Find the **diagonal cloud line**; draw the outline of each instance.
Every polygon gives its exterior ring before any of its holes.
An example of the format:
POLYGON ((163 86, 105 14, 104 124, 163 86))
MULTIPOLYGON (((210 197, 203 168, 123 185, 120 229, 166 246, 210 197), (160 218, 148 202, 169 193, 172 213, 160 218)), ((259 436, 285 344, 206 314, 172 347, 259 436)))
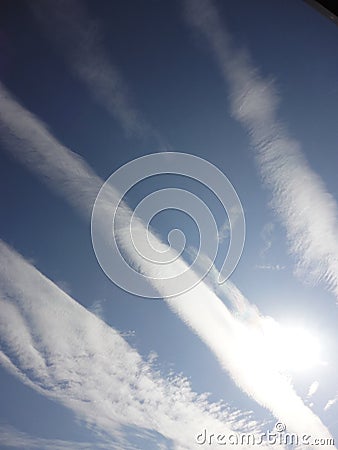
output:
POLYGON ((221 22, 218 12, 211 0, 188 0, 184 1, 187 22, 204 36, 229 88, 233 116, 239 121, 248 132, 255 151, 255 155, 263 182, 272 190, 272 204, 286 229, 290 249, 297 259, 296 273, 304 278, 310 273, 314 282, 325 281, 329 288, 338 298, 338 229, 337 225, 338 209, 335 199, 327 191, 322 180, 310 167, 297 141, 290 137, 286 129, 277 117, 277 109, 278 99, 271 80, 264 79, 252 62, 247 52, 234 51, 231 38, 221 22))
POLYGON ((154 430, 173 442, 180 449, 190 449, 195 441, 195 437, 205 428, 229 434, 234 433, 240 420, 244 419, 243 427, 258 429, 255 422, 248 422, 240 412, 231 412, 221 404, 208 404, 205 395, 198 395, 193 392, 187 379, 180 376, 172 376, 167 380, 152 369, 141 357, 116 331, 80 305, 6 244, 0 241, 0 301, 2 313, 0 319, 0 361, 13 373, 13 368, 22 381, 42 394, 61 403, 72 410, 85 422, 106 434, 106 439, 118 436, 118 442, 128 445, 121 427, 127 426, 145 430, 154 430))
POLYGON ((154 137, 162 149, 171 148, 158 131, 151 126, 132 102, 128 87, 118 68, 112 64, 103 44, 98 20, 93 20, 89 15, 84 4, 78 0, 56 1, 50 0, 37 0, 30 5, 34 14, 48 38, 60 51, 74 75, 83 82, 94 99, 107 110, 107 112, 115 118, 129 136, 134 135, 140 137, 154 137))
POLYGON ((37 175, 49 187, 57 194, 67 198, 68 202, 84 215, 86 219, 90 220, 93 205, 103 182, 80 156, 59 143, 48 130, 45 124, 16 102, 0 82, 0 139, 3 143, 5 148, 9 148, 13 156, 37 175))
POLYGON ((325 412, 326 411, 332 407, 333 406, 337 404, 338 400, 338 394, 337 392, 336 396, 331 399, 328 400, 324 408, 325 412))
MULTIPOLYGON (((120 245, 126 252, 132 262, 151 278, 154 288, 159 291, 168 305, 202 340, 213 352, 222 366, 241 389, 261 405, 270 410, 276 418, 283 421, 289 429, 299 434, 317 434, 317 436, 331 438, 330 433, 317 416, 306 406, 285 377, 280 374, 268 362, 255 328, 249 327, 236 319, 217 296, 212 289, 202 282, 193 289, 178 297, 166 298, 166 288, 159 278, 158 266, 146 261, 135 251, 125 226, 117 230, 120 245)), ((92 205, 92 201, 97 191, 98 177, 92 178, 92 170, 86 172, 86 167, 83 161, 73 157, 73 153, 61 145, 58 149, 56 138, 52 138, 41 122, 11 98, 3 87, 0 91, 0 97, 6 101, 0 101, 0 121, 3 140, 7 149, 30 170, 43 178, 52 189, 60 193, 88 219, 88 211, 92 205), (54 144, 54 148, 45 153, 46 143, 54 144), (40 161, 37 167, 32 161, 40 161), (84 205, 87 196, 88 204, 84 205), (63 170, 60 174, 60 165, 63 170)), ((114 207, 119 196, 112 187, 110 194, 102 208, 101 218, 103 235, 109 239, 110 229, 106 219, 105 210, 114 207)), ((169 278, 190 268, 180 257, 169 269, 162 265, 160 271, 163 278, 169 278)), ((131 222, 132 212, 126 204, 121 202, 122 215, 126 224, 131 222)), ((234 302, 239 301, 240 297, 234 289, 228 288, 227 296, 234 296, 234 302)), ((149 233, 157 249, 164 245, 154 234, 149 233)), ((189 270, 188 274, 192 279, 191 287, 199 279, 198 275, 189 270)), ((137 218, 136 223, 141 235, 144 235, 144 224, 137 218)))
POLYGON ((68 441, 59 439, 49 439, 33 436, 27 433, 21 431, 7 424, 0 424, 0 445, 8 448, 12 448, 30 450, 36 449, 53 450, 96 450, 100 449, 107 450, 116 450, 116 446, 112 446, 112 444, 108 442, 102 443, 68 441))
POLYGON ((271 249, 273 241, 273 235, 274 229, 275 227, 273 222, 267 222, 263 227, 261 231, 260 236, 262 240, 264 245, 259 254, 260 258, 264 261, 267 253, 271 249))

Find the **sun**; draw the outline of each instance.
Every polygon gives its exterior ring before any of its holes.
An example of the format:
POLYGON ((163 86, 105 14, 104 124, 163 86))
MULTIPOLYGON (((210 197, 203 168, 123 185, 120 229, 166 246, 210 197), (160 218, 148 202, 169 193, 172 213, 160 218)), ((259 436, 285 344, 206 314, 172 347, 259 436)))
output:
POLYGON ((310 369, 320 362, 320 345, 317 336, 308 330, 302 327, 286 327, 283 331, 284 336, 283 337, 285 348, 285 363, 286 368, 297 371, 310 369))
POLYGON ((266 326, 264 331, 265 343, 273 363, 281 370, 291 372, 297 372, 309 370, 319 364, 321 359, 320 356, 321 350, 320 341, 317 335, 306 328, 302 326, 294 325, 286 326, 280 325, 273 321, 266 326))

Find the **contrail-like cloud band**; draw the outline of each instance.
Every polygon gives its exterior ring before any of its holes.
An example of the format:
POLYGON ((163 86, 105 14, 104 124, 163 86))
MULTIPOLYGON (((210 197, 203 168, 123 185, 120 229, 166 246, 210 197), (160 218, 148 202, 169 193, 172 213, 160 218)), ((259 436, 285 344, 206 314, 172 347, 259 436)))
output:
POLYGON ((221 22, 218 12, 211 0, 185 0, 186 17, 189 24, 204 36, 229 88, 233 115, 249 133, 262 179, 272 192, 272 204, 286 228, 290 249, 297 259, 297 273, 305 278, 309 276, 316 282, 324 280, 330 288, 338 297, 338 228, 337 224, 338 210, 336 201, 327 191, 322 180, 310 167, 297 141, 290 137, 285 127, 277 117, 278 99, 272 81, 262 78, 247 52, 235 50, 230 36, 221 22))
POLYGON ((0 240, 0 304, 2 313, 0 319, 0 363, 26 384, 40 393, 58 401, 75 412, 84 421, 106 435, 107 439, 116 437, 118 442, 127 444, 122 427, 128 426, 138 430, 158 432, 181 449, 192 449, 196 443, 196 436, 204 429, 217 430, 228 435, 235 432, 237 421, 244 418, 244 428, 254 427, 254 422, 250 424, 241 414, 229 412, 220 405, 207 403, 205 396, 199 396, 192 391, 188 381, 182 377, 163 378, 156 372, 141 357, 118 333, 75 301, 6 244, 0 240))
POLYGON ((0 424, 0 445, 6 448, 22 449, 29 450, 73 450, 118 450, 116 445, 114 446, 110 442, 98 443, 68 441, 57 439, 49 439, 33 436, 27 433, 21 431, 11 426, 4 424, 0 424))
MULTIPOLYGON (((159 280, 154 280, 153 285, 161 294, 173 311, 204 341, 217 357, 223 367, 239 387, 286 424, 288 429, 300 434, 315 434, 320 437, 331 437, 330 433, 313 412, 305 406, 286 378, 279 373, 269 362, 266 356, 264 341, 259 331, 236 319, 217 296, 213 290, 204 283, 200 283, 193 289, 178 297, 166 298, 166 285, 159 280)), ((55 190, 60 193, 88 219, 88 214, 97 191, 99 180, 84 162, 63 146, 57 146, 57 142, 40 122, 20 105, 2 88, 0 95, 5 100, 0 103, 1 130, 4 142, 12 154, 25 164, 27 168, 41 177, 55 190), (44 151, 49 143, 55 146, 52 151, 44 151)), ((159 269, 135 253, 126 229, 131 220, 132 212, 124 203, 121 208, 121 217, 126 225, 117 230, 119 242, 137 267, 151 277, 157 278, 159 269)), ((105 219, 105 208, 109 209, 119 195, 111 189, 111 194, 102 208, 102 232, 110 236, 105 219)), ((163 276, 175 276, 175 271, 188 270, 188 265, 179 257, 172 273, 163 266, 163 276)), ((227 295, 233 295, 233 304, 241 305, 239 293, 228 285, 227 295)), ((153 234, 152 242, 156 243, 156 249, 165 245, 153 234)), ((144 235, 143 222, 137 219, 140 234, 144 235)), ((199 276, 192 272, 188 275, 193 278, 199 276)), ((242 301, 244 308, 247 302, 242 301)))
POLYGON ((92 20, 83 2, 76 0, 58 1, 48 0, 37 0, 30 5, 46 36, 53 42, 67 62, 72 73, 85 85, 92 96, 121 126, 128 135, 154 138, 164 151, 169 146, 157 130, 148 122, 140 111, 133 103, 128 87, 118 67, 112 63, 104 46, 98 20, 92 20))

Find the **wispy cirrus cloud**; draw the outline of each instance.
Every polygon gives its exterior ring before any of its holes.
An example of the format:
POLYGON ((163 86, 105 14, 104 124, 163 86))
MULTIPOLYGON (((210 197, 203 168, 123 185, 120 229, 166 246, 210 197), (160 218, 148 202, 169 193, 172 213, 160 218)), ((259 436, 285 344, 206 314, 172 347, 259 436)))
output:
POLYGON ((153 137, 162 150, 166 150, 169 146, 161 135, 146 119, 134 103, 127 84, 119 68, 112 62, 105 49, 98 19, 93 19, 89 14, 85 6, 80 0, 59 1, 48 0, 44 1, 37 0, 30 5, 37 19, 49 40, 55 44, 67 62, 73 74, 85 85, 92 96, 122 127, 128 135, 134 135, 140 137, 153 137))
MULTIPOLYGON (((220 404, 209 404, 204 395, 199 396, 192 391, 186 378, 179 376, 163 377, 157 372, 113 329, 83 307, 53 283, 4 242, 0 242, 0 301, 2 313, 0 319, 0 363, 36 391, 61 403, 76 413, 79 418, 105 436, 107 443, 111 438, 117 441, 103 448, 130 448, 123 427, 132 428, 145 438, 150 430, 159 433, 180 449, 190 449, 194 447, 197 434, 206 427, 227 434, 234 433, 239 424, 245 429, 258 429, 257 425, 236 411, 231 412, 220 404)), ((79 444, 76 448, 87 448, 79 444)))
MULTIPOLYGON (((266 358, 266 340, 257 324, 265 323, 256 308, 249 303, 232 283, 225 283, 224 293, 236 309, 252 317, 252 325, 249 320, 243 321, 230 311, 216 294, 212 286, 202 282, 193 289, 177 297, 168 298, 165 285, 158 276, 169 277, 188 269, 188 265, 181 258, 177 259, 174 266, 169 269, 152 264, 135 252, 125 225, 131 221, 132 211, 122 202, 122 218, 126 221, 116 230, 120 244, 129 257, 141 271, 154 278, 153 285, 161 294, 169 306, 201 339, 213 352, 226 372, 231 376, 237 386, 261 405, 269 409, 276 418, 285 422, 289 430, 298 433, 315 433, 321 437, 331 437, 329 432, 316 415, 306 406, 294 390, 289 380, 278 371, 266 358)), ((4 142, 11 153, 30 170, 44 179, 51 188, 60 194, 80 211, 88 220, 88 214, 97 191, 98 179, 79 157, 58 143, 48 132, 42 123, 16 102, 2 89, 2 95, 7 102, 0 102, 0 113, 4 142), (45 151, 47 143, 53 146, 50 151, 45 151)), ((102 209, 102 232, 110 236, 110 226, 105 219, 105 208, 111 208, 120 196, 111 188, 110 197, 102 209)), ((136 219, 136 235, 144 236, 144 223, 136 219)), ((156 244, 156 248, 167 247, 153 234, 151 241, 156 244)), ((189 277, 199 279, 198 274, 190 272, 189 277)))
POLYGON ((274 226, 273 222, 269 222, 264 225, 260 235, 263 241, 264 245, 260 253, 260 258, 265 258, 267 252, 271 249, 273 240, 273 234, 275 226, 274 226))
POLYGON ((107 441, 102 443, 67 441, 59 439, 48 439, 34 436, 19 430, 14 427, 7 424, 0 424, 0 445, 9 448, 32 450, 41 450, 39 449, 48 450, 97 450, 101 449, 106 450, 113 450, 117 448, 107 441))
MULTIPOLYGON (((220 243, 222 243, 226 240, 230 238, 231 234, 231 229, 229 221, 230 220, 226 220, 220 228, 218 234, 218 239, 220 243)), ((232 213, 232 222, 233 226, 237 226, 236 225, 237 220, 241 217, 242 211, 237 207, 232 207, 230 212, 232 213)))
POLYGON ((317 391, 319 387, 319 382, 316 380, 310 385, 307 396, 309 398, 313 397, 313 396, 317 391))
POLYGON ((324 410, 326 411, 332 407, 337 404, 338 400, 338 393, 335 397, 327 401, 326 406, 325 404, 324 410))
POLYGON ((71 205, 77 208, 86 219, 90 220, 92 208, 96 197, 103 183, 102 181, 79 155, 62 145, 49 131, 46 125, 16 101, 0 82, 0 140, 13 156, 32 171, 50 188, 57 194, 67 198, 71 205))
POLYGON ((277 116, 279 100, 271 80, 262 77, 246 51, 239 51, 235 49, 230 35, 221 20, 212 0, 187 0, 184 2, 187 22, 204 36, 219 67, 223 76, 229 87, 232 113, 248 132, 252 143, 262 179, 272 192, 272 205, 286 228, 290 250, 297 259, 296 272, 303 277, 310 275, 315 282, 323 280, 338 297, 338 210, 336 201, 327 191, 322 179, 312 170, 297 141, 291 137, 277 116))
POLYGON ((213 352, 222 366, 229 374, 239 388, 261 405, 270 410, 274 416, 286 424, 287 430, 300 434, 309 433, 316 434, 331 439, 331 434, 316 415, 306 406, 303 401, 296 393, 289 378, 284 375, 284 366, 287 362, 279 352, 283 345, 284 332, 277 322, 270 318, 261 315, 257 307, 249 302, 232 282, 228 280, 221 286, 217 282, 219 275, 214 267, 204 283, 200 283, 197 287, 179 297, 166 300, 168 304, 181 318, 209 347, 213 352), (230 307, 225 306, 230 302, 230 307))

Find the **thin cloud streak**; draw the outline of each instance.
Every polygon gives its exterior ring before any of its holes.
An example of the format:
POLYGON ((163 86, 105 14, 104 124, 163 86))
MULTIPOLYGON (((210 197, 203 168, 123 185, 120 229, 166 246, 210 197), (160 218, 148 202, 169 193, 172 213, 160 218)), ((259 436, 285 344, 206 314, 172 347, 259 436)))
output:
POLYGON ((316 379, 310 386, 308 391, 307 398, 309 398, 313 397, 313 396, 317 391, 319 387, 319 383, 316 379))
POLYGON ((108 442, 100 443, 67 441, 58 439, 49 439, 33 436, 19 430, 14 427, 7 424, 0 424, 0 445, 12 448, 30 450, 36 449, 38 450, 42 449, 47 450, 97 450, 101 449, 106 450, 116 450, 115 446, 108 442))
POLYGON ((122 127, 128 135, 134 135, 140 137, 153 137, 162 149, 168 149, 168 145, 164 141, 163 137, 148 123, 142 114, 135 106, 132 101, 129 90, 120 71, 111 61, 104 47, 99 21, 91 18, 85 6, 81 1, 75 0, 60 1, 46 0, 41 1, 37 0, 30 5, 34 14, 47 36, 57 47, 67 62, 73 74, 82 81, 98 104, 102 105, 106 110, 122 127))
POLYGON ((64 146, 50 133, 47 126, 35 116, 24 108, 17 102, 0 82, 0 140, 4 145, 4 149, 10 149, 10 154, 33 172, 50 188, 57 194, 68 199, 66 200, 84 215, 86 219, 90 220, 93 205, 103 182, 80 156, 64 146))
POLYGON ((327 401, 326 406, 325 404, 324 410, 326 411, 332 407, 337 404, 338 400, 338 393, 335 397, 327 401))
MULTIPOLYGON (((276 418, 285 422, 289 430, 299 433, 316 433, 320 436, 331 437, 329 432, 319 419, 303 402, 295 392, 288 380, 270 365, 264 352, 264 342, 259 331, 238 320, 217 296, 211 287, 203 282, 190 291, 175 298, 166 298, 165 282, 156 279, 161 275, 165 278, 174 277, 176 272, 181 273, 189 268, 181 258, 168 269, 164 266, 159 267, 145 260, 134 250, 125 224, 130 223, 132 212, 126 205, 122 203, 120 219, 121 226, 116 229, 120 245, 126 252, 130 259, 141 271, 154 279, 152 283, 155 289, 162 295, 169 306, 206 344, 213 352, 222 366, 241 389, 261 405, 269 409, 276 418)), ((49 180, 52 188, 58 190, 82 212, 84 197, 76 206, 76 194, 83 193, 85 173, 83 171, 84 163, 76 158, 71 162, 73 153, 61 146, 59 154, 54 152, 50 153, 38 170, 25 156, 26 152, 34 152, 37 160, 44 146, 41 140, 47 131, 41 127, 39 133, 30 134, 26 127, 24 135, 30 137, 24 143, 21 139, 19 145, 7 149, 25 163, 28 169, 49 180), (59 160, 66 153, 67 164, 60 180, 58 168, 59 160), (66 192, 69 185, 73 196, 69 199, 66 192), (78 171, 81 184, 75 178, 78 171), (60 183, 54 183, 57 177, 60 183), (40 139, 35 143, 36 136, 40 139)), ((5 108, 0 103, 1 116, 7 119, 7 127, 20 137, 23 133, 22 127, 28 124, 25 110, 17 104, 14 109, 21 113, 8 119, 5 108)), ((111 189, 110 196, 102 207, 102 232, 104 236, 110 237, 110 227, 106 219, 105 208, 111 209, 119 195, 111 189)), ((227 294, 235 304, 248 308, 248 303, 233 286, 229 283, 227 294)), ((145 225, 137 218, 135 236, 145 236, 145 225)), ((167 248, 153 233, 151 240, 157 249, 167 248)), ((88 185, 96 187, 97 177, 91 182, 92 171, 87 173, 88 185)), ((188 285, 194 285, 199 276, 191 271, 187 273, 193 281, 188 285)), ((88 203, 92 202, 93 193, 89 192, 88 203)), ((84 209, 87 218, 88 204, 84 209)))
MULTIPOLYGON (((132 427, 140 433, 153 430, 170 440, 180 449, 191 449, 196 437, 205 427, 225 433, 233 433, 242 417, 240 413, 228 411, 218 404, 208 404, 205 395, 199 396, 192 392, 188 380, 177 375, 165 380, 147 364, 141 357, 118 333, 75 301, 6 244, 0 241, 0 301, 2 313, 0 319, 0 360, 5 367, 38 392, 61 403, 72 410, 91 427, 105 433, 106 439, 116 438, 118 444, 128 444, 122 427, 132 427)), ((252 427, 256 423, 247 421, 247 426, 252 427)))
POLYGON ((287 131, 277 116, 278 99, 272 81, 262 77, 246 52, 235 50, 230 36, 222 24, 218 13, 211 0, 185 0, 186 21, 204 36, 230 90, 232 114, 243 126, 249 134, 262 179, 272 192, 272 205, 286 228, 290 250, 297 260, 296 273, 304 278, 309 276, 314 282, 325 281, 330 290, 338 297, 338 228, 337 224, 338 210, 336 201, 327 191, 322 180, 310 167, 297 141, 290 137, 287 131))
POLYGON ((273 222, 269 222, 264 225, 260 235, 264 243, 264 246, 260 252, 260 258, 265 259, 267 252, 271 249, 273 240, 274 225, 273 222))

